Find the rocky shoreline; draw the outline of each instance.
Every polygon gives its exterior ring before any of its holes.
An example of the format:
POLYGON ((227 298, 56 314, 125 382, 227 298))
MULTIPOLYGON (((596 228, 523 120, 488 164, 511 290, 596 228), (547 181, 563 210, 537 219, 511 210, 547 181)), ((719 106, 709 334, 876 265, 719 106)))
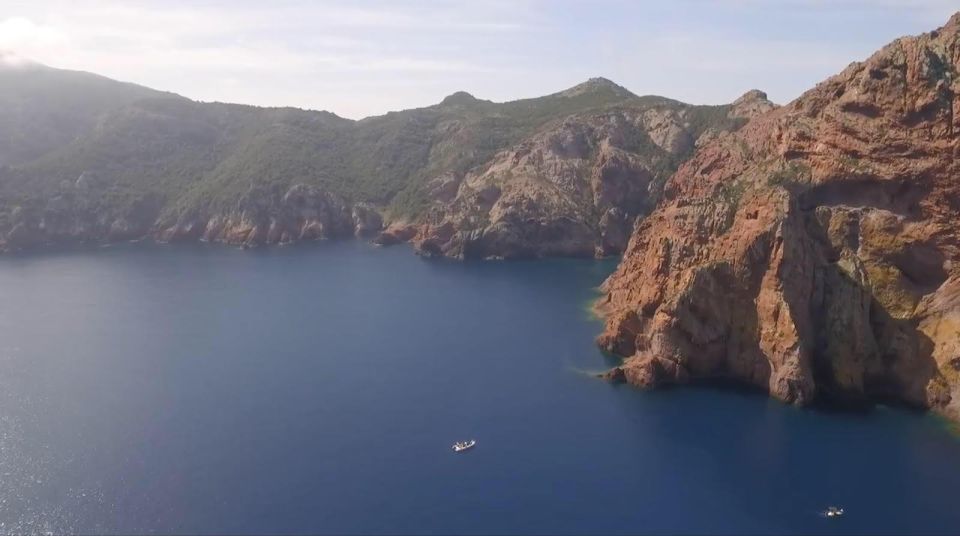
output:
POLYGON ((377 208, 368 203, 349 204, 341 198, 307 185, 295 185, 279 196, 250 196, 239 203, 235 210, 212 214, 189 212, 170 222, 158 217, 160 203, 138 203, 130 214, 110 218, 98 212, 90 199, 84 196, 82 189, 85 177, 81 177, 71 191, 54 197, 43 210, 18 209, 13 212, 11 229, 0 241, 0 251, 14 251, 59 244, 109 243, 148 239, 163 243, 197 241, 216 242, 247 247, 282 244, 304 241, 349 237, 372 238, 382 231, 383 221, 377 208))
MULTIPOLYGON (((133 161, 142 153, 158 159, 143 166, 146 173, 169 164, 170 153, 193 163, 165 179, 177 185, 165 196, 130 180, 116 156, 94 140, 66 167, 74 176, 88 154, 104 151, 112 179, 89 170, 57 184, 55 159, 19 169, 0 165, 0 184, 22 195, 0 202, 0 253, 60 244, 105 243, 145 239, 168 243, 202 241, 252 247, 356 236, 386 246, 408 242, 419 255, 460 259, 507 259, 555 256, 598 257, 623 254, 623 261, 605 282, 595 310, 606 323, 597 345, 625 360, 604 377, 643 387, 716 379, 754 386, 787 403, 896 401, 960 420, 960 236, 955 225, 960 209, 960 14, 956 14, 939 30, 895 41, 780 108, 755 89, 726 106, 697 107, 658 97, 637 97, 606 79, 593 79, 570 90, 541 98, 542 116, 521 135, 496 137, 496 128, 479 134, 470 118, 483 117, 492 124, 531 107, 529 102, 495 104, 458 93, 431 109, 410 111, 399 128, 366 131, 379 173, 414 153, 422 159, 399 178, 409 183, 380 197, 348 194, 365 175, 352 175, 338 183, 316 169, 313 150, 332 147, 359 126, 337 118, 274 110, 261 152, 316 181, 314 185, 277 172, 268 179, 240 179, 231 164, 247 151, 221 154, 234 140, 211 126, 191 124, 176 136, 135 146, 132 154, 112 137, 108 148, 133 161), (384 200, 412 190, 414 208, 404 212, 384 200), (185 155, 181 137, 210 144, 202 155, 185 155), (295 160, 285 158, 297 135, 311 141, 295 160), (579 99, 576 113, 562 114, 551 107, 579 99), (486 135, 497 148, 486 153, 486 135)), ((152 123, 168 105, 180 114, 181 100, 170 100, 119 117, 133 132, 164 133, 152 123)), ((343 154, 330 150, 327 171, 353 173, 370 163, 343 148, 343 154)), ((254 112, 244 109, 213 116, 217 121, 254 112)), ((390 116, 358 123, 394 126, 390 116)))
POLYGON ((639 386, 686 383, 698 379, 733 379, 759 388, 788 403, 807 405, 820 401, 846 402, 892 400, 960 419, 960 239, 955 224, 960 202, 960 13, 938 31, 897 40, 862 63, 856 63, 784 107, 755 119, 740 131, 720 136, 708 143, 667 182, 663 202, 637 226, 618 270, 603 284, 604 296, 596 308, 605 315, 605 329, 597 344, 626 360, 609 375, 639 386))

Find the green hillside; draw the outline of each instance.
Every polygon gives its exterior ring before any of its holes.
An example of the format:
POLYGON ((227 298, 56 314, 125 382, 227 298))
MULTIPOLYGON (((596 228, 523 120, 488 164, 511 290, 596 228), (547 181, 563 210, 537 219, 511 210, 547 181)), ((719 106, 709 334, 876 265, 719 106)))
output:
POLYGON ((395 216, 416 216, 428 204, 422 187, 431 178, 448 171, 464 172, 487 161, 496 153, 553 122, 573 115, 616 107, 689 109, 691 121, 702 123, 702 129, 727 122, 726 107, 695 107, 660 97, 639 97, 605 79, 593 79, 568 90, 547 96, 504 103, 479 100, 466 93, 456 93, 437 105, 354 121, 326 112, 198 102, 85 73, 39 67, 0 70, 0 226, 16 208, 49 210, 50 198, 73 198, 79 176, 97 194, 84 202, 105 218, 129 213, 144 203, 161 206, 159 214, 166 222, 188 213, 228 211, 247 196, 284 191, 295 183, 316 186, 352 202, 369 201, 395 216))

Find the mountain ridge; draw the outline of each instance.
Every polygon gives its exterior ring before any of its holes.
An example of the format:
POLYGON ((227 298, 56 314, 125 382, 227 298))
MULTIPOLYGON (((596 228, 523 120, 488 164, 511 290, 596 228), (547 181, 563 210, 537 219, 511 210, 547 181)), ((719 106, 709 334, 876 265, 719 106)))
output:
POLYGON ((437 206, 429 188, 440 176, 460 176, 489 162, 496 154, 566 118, 620 108, 634 110, 688 110, 697 125, 661 126, 701 132, 712 124, 731 129, 743 121, 727 117, 723 107, 698 107, 659 97, 637 97, 611 82, 594 79, 564 91, 543 97, 496 103, 458 92, 435 105, 356 120, 321 111, 196 102, 178 95, 113 81, 87 73, 46 68, 34 72, 6 71, 0 74, 0 112, 9 115, 0 125, 0 193, 0 237, 6 249, 20 249, 50 242, 94 242, 146 237, 168 240, 204 239, 255 245, 344 235, 352 220, 365 220, 363 234, 376 232, 374 222, 421 221, 437 206), (82 190, 75 186, 81 176, 93 177, 82 190))

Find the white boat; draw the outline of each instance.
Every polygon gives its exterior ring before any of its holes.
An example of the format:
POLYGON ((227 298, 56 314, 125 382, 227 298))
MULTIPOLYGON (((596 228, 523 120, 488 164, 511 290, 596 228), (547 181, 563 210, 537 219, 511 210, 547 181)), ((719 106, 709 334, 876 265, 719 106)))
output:
POLYGON ((469 449, 475 446, 476 440, 472 439, 467 441, 459 441, 455 443, 452 448, 456 452, 461 452, 469 449))
POLYGON ((844 513, 844 509, 833 506, 829 506, 823 514, 827 517, 841 517, 844 513))

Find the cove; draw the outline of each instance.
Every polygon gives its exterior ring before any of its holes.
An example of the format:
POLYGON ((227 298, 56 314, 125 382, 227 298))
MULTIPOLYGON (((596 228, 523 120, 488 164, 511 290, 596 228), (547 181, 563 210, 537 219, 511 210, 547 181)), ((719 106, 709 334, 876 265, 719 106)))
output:
POLYGON ((100 533, 561 534, 797 534, 948 534, 960 527, 954 492, 960 487, 960 442, 937 418, 886 407, 863 413, 798 410, 753 393, 702 386, 644 392, 599 381, 592 374, 612 365, 592 343, 601 325, 587 313, 595 288, 614 267, 611 261, 563 260, 463 263, 420 259, 402 247, 382 249, 353 241, 247 251, 206 245, 132 245, 89 251, 2 257, 0 268, 0 532, 100 533), (464 454, 451 453, 452 442, 475 437, 479 445, 464 454), (842 505, 848 514, 837 520, 818 515, 830 504, 842 505))

